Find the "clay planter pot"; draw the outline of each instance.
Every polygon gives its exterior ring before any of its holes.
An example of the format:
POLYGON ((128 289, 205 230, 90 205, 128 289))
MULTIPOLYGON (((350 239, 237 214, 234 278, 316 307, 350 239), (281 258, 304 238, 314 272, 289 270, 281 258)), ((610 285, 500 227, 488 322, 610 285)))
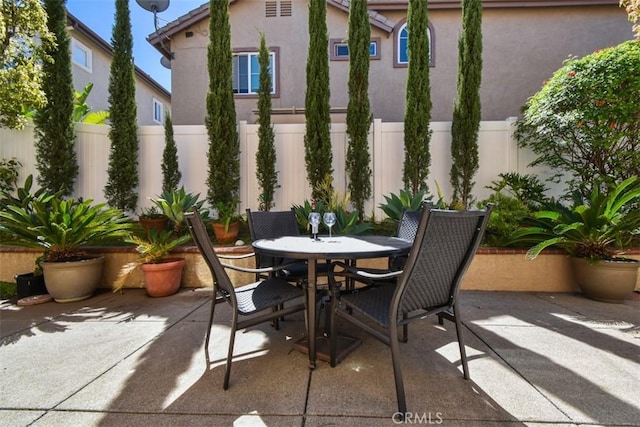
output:
POLYGON ((165 216, 164 218, 139 218, 140 225, 144 228, 147 233, 148 234, 151 229, 155 229, 159 233, 168 229, 168 217, 165 216))
POLYGON ((41 265, 43 272, 46 288, 48 292, 55 301, 63 303, 78 301, 91 297, 100 283, 105 256, 98 257, 79 261, 63 262, 42 262, 41 265))
POLYGON ((589 298, 600 301, 612 303, 623 303, 635 288, 637 282, 638 270, 640 267, 640 262, 635 260, 617 261, 599 261, 594 264, 590 264, 583 258, 572 258, 571 261, 576 280, 583 293, 589 298))
POLYGON ((236 241, 239 233, 240 227, 240 221, 235 221, 237 222, 230 223, 227 231, 225 231, 225 225, 218 223, 212 223, 212 225, 216 239, 219 244, 228 244, 232 243, 236 241))
POLYGON ((162 263, 150 264, 144 264, 140 265, 144 278, 146 290, 149 296, 154 297, 159 297, 168 296, 176 293, 180 289, 183 268, 186 262, 185 258, 167 258, 162 263))

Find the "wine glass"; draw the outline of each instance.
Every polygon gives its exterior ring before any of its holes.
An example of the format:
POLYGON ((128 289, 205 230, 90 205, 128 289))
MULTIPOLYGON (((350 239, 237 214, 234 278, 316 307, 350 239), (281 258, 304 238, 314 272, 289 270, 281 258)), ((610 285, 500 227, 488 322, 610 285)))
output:
POLYGON ((309 223, 311 227, 311 231, 314 240, 318 240, 317 236, 320 222, 321 222, 321 218, 319 213, 317 212, 311 212, 309 215, 309 223))
POLYGON ((329 231, 329 239, 331 239, 331 234, 332 227, 336 222, 336 214, 333 212, 325 212, 323 216, 323 220, 325 225, 328 227, 329 231))

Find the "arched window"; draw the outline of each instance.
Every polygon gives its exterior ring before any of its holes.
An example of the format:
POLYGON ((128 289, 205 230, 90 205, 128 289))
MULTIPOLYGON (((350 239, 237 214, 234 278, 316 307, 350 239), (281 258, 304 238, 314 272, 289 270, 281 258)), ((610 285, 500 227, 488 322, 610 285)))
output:
MULTIPOLYGON (((409 61, 408 54, 408 45, 409 33, 406 19, 398 24, 394 32, 394 67, 406 67, 409 61)), ((429 22, 427 28, 427 33, 429 41, 429 60, 430 66, 434 66, 435 64, 433 28, 429 22)))

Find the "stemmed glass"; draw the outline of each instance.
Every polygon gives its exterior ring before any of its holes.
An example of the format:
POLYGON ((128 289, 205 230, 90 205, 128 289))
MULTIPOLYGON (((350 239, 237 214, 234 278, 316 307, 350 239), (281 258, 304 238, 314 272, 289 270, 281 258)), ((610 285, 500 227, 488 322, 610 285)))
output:
POLYGON ((319 240, 317 237, 320 221, 321 223, 321 218, 319 213, 317 212, 311 212, 309 215, 309 223, 311 226, 311 232, 313 236, 313 240, 319 240))
POLYGON ((332 227, 336 222, 336 214, 333 212, 325 212, 323 216, 323 220, 326 226, 328 227, 329 231, 329 239, 331 239, 331 233, 332 227))

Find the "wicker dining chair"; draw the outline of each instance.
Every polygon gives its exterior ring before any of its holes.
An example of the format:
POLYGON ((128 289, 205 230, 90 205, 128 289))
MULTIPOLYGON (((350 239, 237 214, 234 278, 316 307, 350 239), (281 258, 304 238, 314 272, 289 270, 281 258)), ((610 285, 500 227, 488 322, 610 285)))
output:
MULTIPOLYGON (((296 236, 300 234, 296 217, 293 210, 283 211, 252 211, 248 208, 246 212, 250 236, 252 241, 263 239, 271 239, 286 236, 296 236)), ((279 265, 284 263, 292 265, 290 267, 278 271, 277 275, 288 281, 301 285, 307 278, 307 268, 305 260, 282 259, 256 254, 255 258, 256 262, 256 268, 261 268, 279 265)))
POLYGON ((232 313, 232 321, 223 388, 228 390, 236 331, 241 330, 268 321, 276 320, 287 314, 305 310, 305 304, 304 291, 282 279, 274 276, 270 276, 242 286, 235 287, 224 269, 228 268, 247 273, 270 273, 291 266, 285 263, 274 267, 257 268, 246 268, 222 263, 219 258, 232 259, 244 258, 248 256, 225 256, 216 254, 198 210, 195 208, 185 215, 190 232, 192 237, 211 272, 214 281, 213 286, 213 294, 205 342, 205 351, 208 362, 209 358, 208 350, 212 324, 218 295, 231 305, 232 313), (302 302, 292 303, 297 299, 301 298, 302 302), (285 302, 294 304, 285 307, 285 302))
MULTIPOLYGON (((419 225, 421 216, 423 211, 421 210, 404 210, 399 221, 395 236, 408 241, 414 241, 419 225)), ((398 257, 389 257, 389 270, 402 270, 408 256, 400 256, 398 257)))
POLYGON ((489 204, 485 210, 461 211, 438 210, 426 205, 423 210, 415 240, 403 270, 378 274, 360 270, 342 262, 333 262, 329 271, 331 298, 330 338, 331 342, 330 355, 331 366, 336 366, 337 330, 337 317, 345 320, 363 329, 390 347, 395 381, 398 411, 403 414, 407 412, 406 401, 399 355, 399 327, 427 318, 431 315, 443 316, 455 323, 464 376, 468 380, 469 374, 458 304, 458 291, 463 277, 475 254, 483 236, 492 208, 489 204), (368 286, 360 292, 341 295, 339 278, 345 276, 369 284, 376 281, 376 286, 368 286))

